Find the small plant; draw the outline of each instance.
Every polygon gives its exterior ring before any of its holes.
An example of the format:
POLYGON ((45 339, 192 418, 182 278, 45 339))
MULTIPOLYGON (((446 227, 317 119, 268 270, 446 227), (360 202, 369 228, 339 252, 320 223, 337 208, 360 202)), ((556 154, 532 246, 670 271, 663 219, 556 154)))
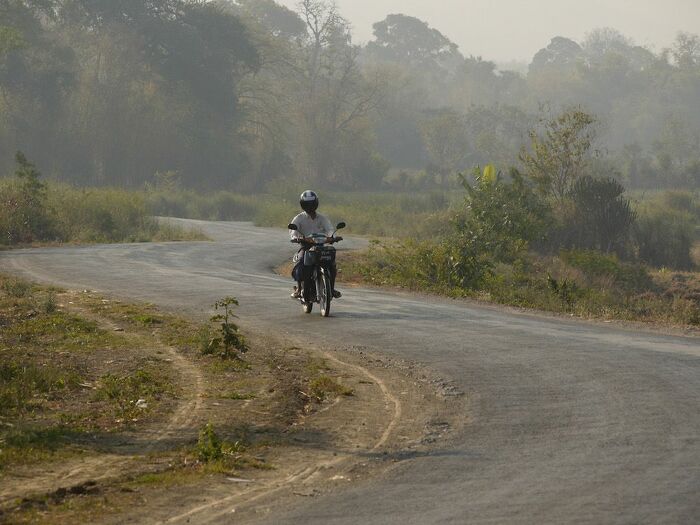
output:
POLYGON ((208 423, 200 430, 196 450, 199 460, 204 463, 218 460, 223 457, 222 442, 216 433, 211 423, 208 423))
POLYGON ((547 278, 547 282, 552 293, 561 299, 561 301, 571 308, 579 291, 579 288, 575 281, 564 279, 559 281, 548 274, 547 278))
POLYGON ((141 368, 129 374, 122 376, 111 374, 106 374, 101 377, 93 398, 98 401, 107 401, 111 403, 116 417, 122 419, 132 419, 138 417, 143 411, 147 407, 162 394, 172 393, 172 386, 168 378, 160 376, 156 368, 146 369, 141 368), (143 399, 146 403, 142 405, 137 404, 139 399, 143 399))
POLYGON ((225 465, 234 466, 245 450, 245 446, 239 441, 231 443, 221 439, 215 431, 211 422, 205 425, 200 431, 195 451, 200 462, 205 463, 223 462, 225 465))
POLYGON ((309 390, 312 397, 320 401, 322 401, 330 395, 335 395, 354 396, 354 390, 343 385, 334 378, 326 375, 322 375, 312 381, 311 381, 309 390))
POLYGON ((3 282, 2 287, 3 291, 12 297, 17 298, 24 298, 31 294, 31 286, 28 282, 17 279, 9 279, 3 282))
POLYGON ((243 353, 249 351, 244 338, 240 332, 238 327, 231 319, 236 317, 232 312, 233 307, 239 305, 238 301, 233 297, 227 297, 218 301, 213 305, 216 310, 223 310, 223 313, 219 313, 210 318, 212 322, 220 322, 220 336, 212 338, 204 349, 204 354, 214 354, 218 352, 225 358, 236 357, 236 352, 243 353))
POLYGON ((57 306, 56 297, 54 292, 49 292, 44 299, 42 306, 42 310, 47 314, 52 314, 56 312, 57 306))

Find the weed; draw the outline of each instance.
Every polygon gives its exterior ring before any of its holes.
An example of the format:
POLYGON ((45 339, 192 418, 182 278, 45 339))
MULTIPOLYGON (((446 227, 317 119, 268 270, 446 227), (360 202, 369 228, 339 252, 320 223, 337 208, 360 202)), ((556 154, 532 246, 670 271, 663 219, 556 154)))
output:
POLYGON ((223 309, 223 313, 214 315, 211 319, 212 322, 220 322, 220 336, 212 338, 203 349, 203 353, 208 354, 214 354, 219 353, 221 357, 226 358, 237 357, 236 352, 243 353, 247 352, 248 348, 244 338, 240 332, 238 326, 230 320, 235 316, 232 312, 232 308, 240 303, 234 298, 227 297, 213 304, 216 310, 223 309))
POLYGON ((225 460, 232 460, 238 459, 245 450, 245 446, 239 441, 231 443, 221 439, 216 433, 212 424, 208 423, 200 430, 197 444, 195 450, 199 461, 203 463, 210 463, 225 460))
POLYGON ((242 393, 234 391, 227 394, 221 396, 222 399, 239 400, 248 400, 255 399, 257 395, 250 393, 242 393))
POLYGON ((80 383, 80 377, 74 372, 48 365, 40 366, 29 363, 24 363, 17 361, 8 361, 0 363, 0 417, 5 417, 22 413, 41 402, 42 398, 53 398, 58 392, 75 387, 80 383))
POLYGON ((310 395, 320 401, 324 400, 330 395, 339 395, 350 396, 354 395, 354 390, 339 383, 335 378, 325 375, 321 375, 311 381, 309 385, 310 395))
POLYGON ((109 401, 115 409, 115 417, 130 420, 135 418, 149 408, 151 404, 159 396, 166 393, 172 393, 173 388, 167 377, 158 374, 154 369, 147 369, 141 368, 130 374, 123 376, 108 374, 101 377, 94 395, 94 399, 100 401, 109 401), (144 400, 145 404, 139 404, 137 400, 144 400))
POLYGON ((2 284, 2 290, 6 293, 11 297, 18 298, 25 298, 30 296, 32 287, 31 284, 23 280, 11 278, 10 279, 4 280, 2 284))
POLYGON ((163 323, 162 319, 156 316, 148 314, 143 313, 133 316, 133 320, 141 324, 149 326, 163 323))
POLYGON ((42 311, 47 314, 53 314, 57 309, 56 295, 53 291, 49 291, 44 298, 42 305, 42 311))
POLYGON ((46 428, 42 428, 27 426, 22 426, 14 428, 0 436, 0 469, 11 464, 34 462, 44 460, 56 454, 67 444, 76 438, 81 433, 73 429, 60 424, 46 428))

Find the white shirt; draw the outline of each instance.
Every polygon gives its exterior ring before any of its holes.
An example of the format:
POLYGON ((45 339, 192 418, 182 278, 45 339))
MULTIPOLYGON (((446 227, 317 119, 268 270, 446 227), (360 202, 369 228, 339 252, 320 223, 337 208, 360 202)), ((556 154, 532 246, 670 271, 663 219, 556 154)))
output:
POLYGON ((333 234, 335 229, 329 219, 323 215, 316 213, 316 217, 312 219, 310 215, 306 212, 302 212, 293 219, 292 223, 298 227, 298 230, 290 230, 290 235, 292 239, 307 237, 313 234, 323 233, 330 237, 333 234))

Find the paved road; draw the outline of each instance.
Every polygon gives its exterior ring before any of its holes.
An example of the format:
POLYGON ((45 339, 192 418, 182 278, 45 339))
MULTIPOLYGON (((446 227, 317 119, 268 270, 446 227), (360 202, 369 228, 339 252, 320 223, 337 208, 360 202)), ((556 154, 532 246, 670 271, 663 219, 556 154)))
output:
POLYGON ((287 297, 291 282, 273 275, 269 269, 292 251, 282 230, 257 229, 245 223, 199 223, 216 242, 150 244, 41 249, 0 253, 0 268, 9 268, 39 280, 155 302, 159 305, 202 313, 215 300, 230 293, 242 300, 241 324, 298 337, 312 329, 329 343, 336 339, 423 363, 455 381, 469 398, 470 422, 448 450, 405 462, 387 476, 286 509, 284 515, 267 516, 268 523, 357 524, 514 523, 700 523, 700 340, 662 335, 534 315, 514 314, 461 302, 379 291, 350 289, 334 307, 334 317, 306 316, 287 297))

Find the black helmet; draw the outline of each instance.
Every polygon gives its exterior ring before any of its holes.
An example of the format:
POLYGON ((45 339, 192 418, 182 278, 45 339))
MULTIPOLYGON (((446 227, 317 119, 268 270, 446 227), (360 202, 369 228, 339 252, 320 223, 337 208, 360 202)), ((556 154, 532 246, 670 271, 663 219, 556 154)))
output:
POLYGON ((300 205, 303 210, 308 213, 311 213, 316 211, 319 205, 318 197, 316 193, 310 190, 306 190, 301 194, 300 199, 300 205))

